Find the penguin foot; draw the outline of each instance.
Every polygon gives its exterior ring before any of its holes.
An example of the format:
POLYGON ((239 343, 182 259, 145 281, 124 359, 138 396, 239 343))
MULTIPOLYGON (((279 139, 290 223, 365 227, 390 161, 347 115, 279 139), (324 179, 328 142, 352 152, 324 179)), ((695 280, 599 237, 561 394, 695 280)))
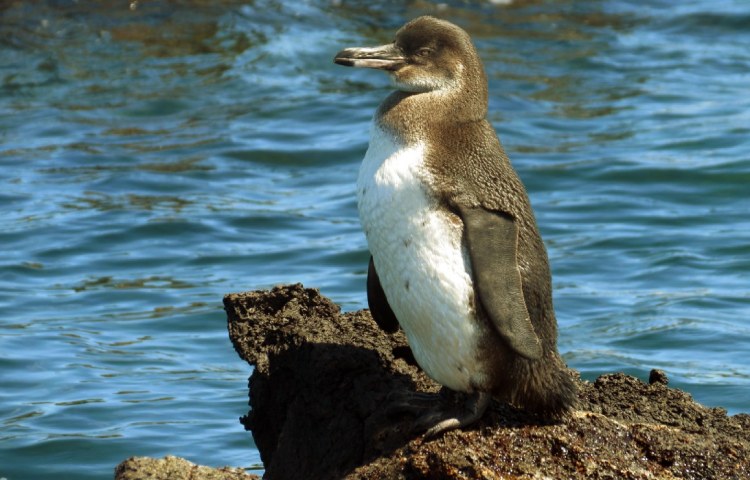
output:
POLYGON ((406 414, 416 416, 428 409, 434 409, 439 405, 447 403, 447 400, 443 394, 439 393, 433 393, 406 391, 394 391, 389 394, 387 398, 388 405, 386 410, 386 414, 392 417, 406 414))
MULTIPOLYGON (((479 420, 484 414, 491 402, 492 396, 486 392, 475 392, 465 403, 465 410, 455 415, 444 416, 441 418, 435 418, 435 414, 431 412, 424 417, 428 425, 432 425, 426 431, 423 438, 428 439, 432 438, 442 433, 467 426, 479 420)), ((424 421, 420 417, 419 422, 424 421)))
POLYGON ((389 403, 386 414, 390 416, 405 414, 417 416, 412 429, 416 432, 426 431, 422 437, 426 440, 448 431, 464 427, 473 423, 481 418, 491 403, 492 396, 485 392, 476 392, 467 399, 462 410, 456 411, 455 404, 451 405, 445 395, 441 394, 414 392, 394 392, 388 397, 389 403))

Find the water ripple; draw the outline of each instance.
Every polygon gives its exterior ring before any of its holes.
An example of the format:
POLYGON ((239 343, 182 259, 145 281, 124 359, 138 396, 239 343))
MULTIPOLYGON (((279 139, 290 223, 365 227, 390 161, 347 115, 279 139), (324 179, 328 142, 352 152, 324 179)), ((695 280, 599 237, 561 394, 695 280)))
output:
POLYGON ((82 1, 5 2, 0 8, 0 174, 4 256, 0 263, 0 423, 0 478, 57 478, 62 471, 83 479, 110 476, 113 466, 129 456, 177 454, 208 465, 256 466, 261 462, 251 439, 235 420, 247 410, 246 383, 250 370, 231 350, 220 300, 225 293, 300 281, 320 289, 348 310, 364 307, 367 248, 358 223, 354 186, 373 110, 391 89, 386 78, 373 71, 339 69, 331 58, 341 47, 385 43, 405 20, 427 12, 448 18, 470 30, 485 63, 491 88, 489 115, 528 189, 551 259, 562 350, 568 363, 590 379, 603 372, 624 371, 645 378, 652 367, 667 370, 672 384, 688 390, 700 402, 748 412, 750 227, 747 186, 750 182, 750 98, 747 94, 749 19, 744 2, 593 1, 408 3, 233 1, 208 3, 126 2, 119 6, 82 1))

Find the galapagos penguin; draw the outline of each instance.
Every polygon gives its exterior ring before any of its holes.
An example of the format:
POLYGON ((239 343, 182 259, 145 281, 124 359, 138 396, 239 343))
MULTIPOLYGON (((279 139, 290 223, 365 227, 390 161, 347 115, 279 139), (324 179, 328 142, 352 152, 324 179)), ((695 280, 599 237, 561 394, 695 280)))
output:
POLYGON ((487 121, 488 91, 484 68, 468 34, 457 25, 425 15, 409 22, 396 33, 393 43, 375 47, 346 48, 333 59, 339 65, 377 69, 388 73, 396 89, 379 106, 372 122, 369 146, 360 168, 357 183, 358 210, 371 255, 367 282, 368 302, 375 320, 387 330, 403 329, 418 365, 434 380, 447 388, 470 395, 464 410, 458 414, 427 408, 419 421, 429 437, 448 430, 464 427, 481 418, 493 397, 545 417, 559 418, 574 407, 576 388, 557 350, 557 327, 552 300, 551 277, 546 253, 525 188, 511 165, 491 124, 487 121))

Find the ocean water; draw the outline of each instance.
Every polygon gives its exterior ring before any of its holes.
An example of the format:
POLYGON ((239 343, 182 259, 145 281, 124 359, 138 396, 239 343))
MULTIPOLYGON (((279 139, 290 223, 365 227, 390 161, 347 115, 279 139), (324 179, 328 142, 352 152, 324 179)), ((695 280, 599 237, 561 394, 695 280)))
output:
POLYGON ((237 419, 246 412, 249 367, 235 354, 227 336, 221 298, 227 293, 297 282, 320 289, 348 311, 365 307, 366 244, 357 219, 354 186, 373 110, 390 89, 385 74, 334 66, 332 56, 343 47, 386 43, 404 21, 428 12, 456 22, 473 34, 490 80, 490 117, 530 194, 550 256, 560 330, 559 346, 567 362, 589 379, 619 370, 645 378, 652 367, 666 370, 672 383, 708 406, 723 406, 731 413, 750 412, 750 54, 750 6, 746 1, 584 0, 480 2, 246 1, 46 1, 0 3, 0 382, 0 476, 9 479, 111 479, 115 465, 131 455, 179 455, 199 463, 261 469, 258 451, 237 419))

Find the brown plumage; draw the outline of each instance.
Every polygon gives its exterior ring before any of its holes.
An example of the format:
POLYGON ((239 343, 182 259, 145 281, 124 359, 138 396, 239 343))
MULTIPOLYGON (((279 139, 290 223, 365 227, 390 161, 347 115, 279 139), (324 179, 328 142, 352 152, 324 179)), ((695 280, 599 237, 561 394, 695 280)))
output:
MULTIPOLYGON (((488 99, 487 82, 482 64, 468 34, 454 24, 430 17, 418 17, 400 29, 393 44, 371 49, 347 49, 337 55, 335 63, 387 70, 398 89, 386 98, 376 112, 375 125, 405 146, 422 142, 426 145, 424 161, 429 180, 424 187, 439 208, 446 209, 453 221, 463 228, 462 247, 470 259, 472 276, 475 287, 474 316, 484 334, 476 346, 476 356, 489 374, 472 387, 475 392, 487 393, 541 415, 557 417, 571 410, 575 400, 575 387, 556 348, 557 326, 552 301, 551 279, 547 256, 525 188, 511 165, 491 124, 486 120, 488 99)), ((395 315, 388 305, 387 296, 397 294, 391 289, 382 287, 372 262, 368 279, 368 298, 374 317, 385 327, 393 326, 395 315)), ((451 423, 442 422, 432 433, 464 425, 480 416, 487 403, 479 395, 479 411, 451 423)))

